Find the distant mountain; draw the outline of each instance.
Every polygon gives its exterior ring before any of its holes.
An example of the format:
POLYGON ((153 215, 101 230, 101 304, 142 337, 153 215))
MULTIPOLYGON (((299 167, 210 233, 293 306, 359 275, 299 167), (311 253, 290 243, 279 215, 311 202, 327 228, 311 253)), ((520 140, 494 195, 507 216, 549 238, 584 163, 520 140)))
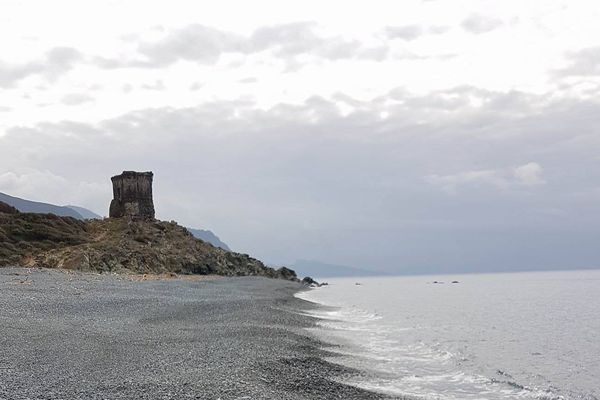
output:
POLYGON ((315 278, 348 277, 371 276, 386 275, 388 274, 382 272, 366 270, 358 268, 338 265, 329 264, 312 260, 298 260, 291 266, 299 276, 309 276, 315 278))
POLYGON ((82 207, 70 205, 65 206, 74 210, 78 213, 85 219, 103 219, 103 217, 97 214, 92 211, 82 207))
POLYGON ((55 215, 72 217, 80 220, 84 218, 79 212, 72 208, 64 206, 58 206, 51 204, 26 200, 8 195, 0 192, 0 201, 10 205, 22 212, 37 213, 50 213, 55 215))
POLYGON ((212 232, 208 230, 195 229, 187 228, 193 236, 199 239, 209 243, 216 247, 218 247, 228 251, 231 251, 227 244, 221 241, 219 237, 212 232))

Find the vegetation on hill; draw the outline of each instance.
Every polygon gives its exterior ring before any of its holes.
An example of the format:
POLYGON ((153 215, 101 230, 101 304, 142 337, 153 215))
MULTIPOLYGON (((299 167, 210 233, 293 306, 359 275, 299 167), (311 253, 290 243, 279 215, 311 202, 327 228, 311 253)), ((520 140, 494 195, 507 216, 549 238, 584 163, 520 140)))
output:
POLYGON ((0 204, 0 266, 19 266, 73 269, 106 272, 160 273, 169 272, 184 274, 213 274, 231 276, 244 276, 253 275, 296 280, 296 273, 284 267, 276 270, 247 255, 226 251, 195 238, 188 230, 173 222, 134 220, 126 218, 81 221, 70 217, 61 217, 51 214, 36 214, 13 212, 4 212, 0 204))

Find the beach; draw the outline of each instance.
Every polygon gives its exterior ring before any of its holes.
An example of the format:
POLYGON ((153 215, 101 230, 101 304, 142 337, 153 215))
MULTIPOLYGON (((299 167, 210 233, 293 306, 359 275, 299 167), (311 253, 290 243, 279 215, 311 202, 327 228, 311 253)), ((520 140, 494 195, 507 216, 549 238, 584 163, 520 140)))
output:
POLYGON ((253 277, 228 278, 216 277, 193 279, 185 277, 146 279, 142 277, 42 269, 4 268, 0 270, 0 399, 336 399, 380 399, 384 396, 340 383, 361 372, 326 361, 335 355, 331 346, 311 336, 306 329, 315 326, 317 319, 304 313, 318 306, 293 296, 304 287, 297 283, 283 280, 253 277))

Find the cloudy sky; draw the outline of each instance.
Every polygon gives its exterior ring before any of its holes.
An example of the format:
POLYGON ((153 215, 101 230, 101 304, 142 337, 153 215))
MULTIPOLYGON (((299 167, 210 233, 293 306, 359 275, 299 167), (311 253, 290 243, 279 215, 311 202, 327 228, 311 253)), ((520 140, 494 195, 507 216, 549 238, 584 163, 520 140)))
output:
POLYGON ((152 170, 155 174, 155 202, 159 218, 214 231, 233 248, 274 263, 290 263, 301 258, 389 271, 471 271, 600 267, 600 3, 595 0, 513 0, 227 1, 52 1, 2 1, 0 10, 0 192, 60 204, 79 204, 105 216, 111 196, 110 176, 125 170, 152 170))

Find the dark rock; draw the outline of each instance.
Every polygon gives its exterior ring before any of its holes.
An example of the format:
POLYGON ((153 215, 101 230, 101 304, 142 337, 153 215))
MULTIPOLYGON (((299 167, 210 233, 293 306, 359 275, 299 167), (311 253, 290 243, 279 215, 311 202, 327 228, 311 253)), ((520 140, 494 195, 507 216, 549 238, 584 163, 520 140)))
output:
POLYGON ((0 202, 0 213, 11 214, 16 214, 20 212, 15 208, 3 202, 0 202))
POLYGON ((275 277, 291 280, 297 280, 297 277, 296 272, 286 267, 282 267, 277 270, 276 269, 277 276, 275 277))
POLYGON ((305 285, 307 286, 316 287, 320 287, 321 285, 321 284, 312 278, 307 276, 308 277, 303 278, 301 282, 305 285))

